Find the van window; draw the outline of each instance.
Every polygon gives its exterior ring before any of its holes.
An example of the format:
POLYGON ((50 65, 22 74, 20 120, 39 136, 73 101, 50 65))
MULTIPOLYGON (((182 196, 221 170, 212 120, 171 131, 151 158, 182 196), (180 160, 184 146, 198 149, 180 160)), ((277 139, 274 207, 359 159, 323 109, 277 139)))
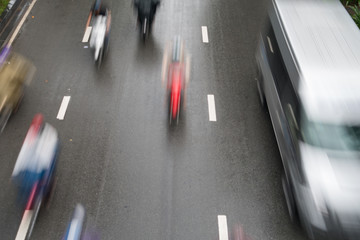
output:
POLYGON ((281 95, 287 82, 290 81, 289 76, 285 67, 281 53, 271 24, 269 24, 266 31, 263 32, 263 38, 264 44, 266 48, 266 52, 268 57, 270 69, 271 69, 274 80, 276 84, 277 89, 279 96, 281 95))
POLYGON ((301 119, 301 127, 304 139, 303 140, 307 143, 313 146, 328 149, 334 150, 349 151, 360 151, 360 126, 345 125, 324 123, 309 120, 303 112, 301 119))
POLYGON ((286 84, 284 88, 283 94, 280 97, 282 105, 282 107, 284 110, 287 121, 289 125, 290 130, 293 140, 302 139, 300 126, 299 107, 299 102, 293 86, 291 81, 289 79, 286 84))

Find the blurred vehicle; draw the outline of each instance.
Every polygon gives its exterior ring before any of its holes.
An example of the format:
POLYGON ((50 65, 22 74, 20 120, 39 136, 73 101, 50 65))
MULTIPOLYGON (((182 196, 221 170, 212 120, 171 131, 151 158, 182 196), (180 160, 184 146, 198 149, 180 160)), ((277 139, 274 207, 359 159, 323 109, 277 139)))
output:
POLYGON ((42 114, 37 114, 33 119, 17 159, 12 175, 12 179, 19 189, 19 198, 25 207, 25 211, 16 239, 29 239, 41 206, 49 198, 53 185, 59 146, 59 140, 57 131, 49 124, 44 122, 42 114))
POLYGON ((35 72, 35 68, 33 64, 29 61, 20 55, 15 53, 11 52, 9 47, 5 47, 0 54, 0 131, 2 132, 6 125, 12 113, 16 112, 18 109, 24 94, 24 89, 26 85, 30 84, 31 81, 35 72))
POLYGON ((231 240, 252 240, 252 239, 249 235, 248 236, 245 232, 242 226, 243 225, 237 224, 236 224, 233 229, 231 240))
POLYGON ((96 0, 91 9, 89 15, 86 27, 90 25, 92 26, 92 31, 90 37, 90 48, 94 50, 94 59, 99 69, 102 62, 108 50, 111 26, 111 11, 104 5, 103 5, 101 0, 96 0))
POLYGON ((190 62, 190 56, 185 53, 184 44, 183 40, 177 35, 172 42, 168 44, 165 50, 163 62, 162 77, 162 81, 164 82, 166 77, 166 84, 168 103, 168 111, 169 121, 170 125, 174 123, 178 124, 180 115, 180 113, 183 109, 185 94, 186 87, 189 80, 190 62))
POLYGON ((62 240, 100 240, 100 238, 98 234, 93 230, 89 228, 91 227, 84 227, 85 217, 85 211, 84 207, 80 204, 77 204, 73 215, 72 218, 69 223, 65 236, 62 240))
POLYGON ((261 103, 267 105, 284 167, 282 183, 287 205, 291 219, 299 218, 303 227, 311 238, 322 236, 340 239, 360 239, 360 87, 360 31, 339 1, 333 0, 324 1, 272 0, 265 26, 261 33, 256 55, 259 72, 257 82, 261 103))
POLYGON ((137 20, 140 25, 140 34, 144 41, 145 41, 151 31, 156 12, 157 8, 160 4, 160 0, 134 0, 134 6, 138 13, 138 16, 137 20))

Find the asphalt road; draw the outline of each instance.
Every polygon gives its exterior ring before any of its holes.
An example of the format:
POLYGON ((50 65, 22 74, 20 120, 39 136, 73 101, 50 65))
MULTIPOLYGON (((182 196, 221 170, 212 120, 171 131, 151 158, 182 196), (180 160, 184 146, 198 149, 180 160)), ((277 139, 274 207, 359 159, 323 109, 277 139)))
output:
POLYGON ((260 107, 255 80, 256 68, 254 55, 258 33, 264 18, 267 0, 248 1, 244 0, 164 0, 157 14, 152 35, 145 45, 140 41, 130 0, 107 0, 113 15, 109 54, 100 70, 96 70, 88 44, 82 42, 89 8, 92 2, 88 0, 38 0, 30 14, 14 44, 14 50, 31 59, 37 67, 36 75, 26 94, 18 113, 12 117, 0 138, 0 184, 2 190, 0 196, 0 239, 14 239, 23 214, 16 204, 16 191, 9 181, 11 173, 24 138, 34 114, 41 112, 47 121, 59 130, 61 146, 55 191, 48 206, 42 209, 34 230, 32 239, 61 239, 75 206, 79 201, 86 207, 88 221, 101 232, 102 239, 140 240, 149 239, 183 240, 188 239, 219 239, 218 215, 226 215, 230 235, 235 224, 242 224, 246 232, 254 239, 297 240, 306 238, 299 226, 292 224, 289 219, 281 186, 281 161, 268 114, 260 107), (187 93, 186 108, 179 125, 172 129, 168 127, 164 89, 161 84, 161 65, 164 46, 174 35, 181 35, 192 58, 191 78, 187 93), (209 122, 207 94, 213 94, 215 99, 217 122, 209 122), (63 121, 56 119, 63 96, 72 96, 63 121), (208 26, 209 43, 202 43, 201 26, 208 26))

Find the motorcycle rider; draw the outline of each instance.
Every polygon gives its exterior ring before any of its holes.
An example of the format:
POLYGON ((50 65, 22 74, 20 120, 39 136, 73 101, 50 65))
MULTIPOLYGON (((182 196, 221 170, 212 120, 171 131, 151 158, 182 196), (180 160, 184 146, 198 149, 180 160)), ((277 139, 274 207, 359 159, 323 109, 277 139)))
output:
POLYGON ((95 0, 95 1, 90 10, 89 17, 88 23, 89 22, 90 22, 93 16, 98 17, 96 16, 103 15, 101 16, 106 16, 108 9, 105 4, 102 3, 102 0, 95 0))
POLYGON ((21 202, 28 199, 30 192, 36 183, 43 184, 51 180, 51 177, 53 173, 53 164, 56 160, 58 145, 58 136, 56 130, 50 125, 44 122, 44 118, 42 114, 36 114, 32 121, 17 159, 15 165, 12 175, 13 180, 20 188, 19 197, 21 202))
POLYGON ((134 6, 137 10, 138 11, 138 15, 137 22, 141 24, 142 25, 144 20, 146 16, 149 16, 149 21, 150 25, 149 26, 149 30, 151 31, 152 24, 155 16, 157 7, 160 5, 160 0, 134 0, 134 6))
POLYGON ((191 55, 185 51, 185 46, 184 42, 181 38, 180 36, 176 36, 173 40, 167 43, 163 56, 162 73, 162 83, 164 87, 165 83, 168 87, 170 83, 169 81, 171 80, 168 75, 169 73, 169 69, 171 65, 177 62, 181 64, 183 67, 185 71, 185 78, 184 87, 188 84, 190 76, 190 65, 191 55))
MULTIPOLYGON (((90 10, 88 20, 86 26, 87 30, 91 22, 92 27, 91 32, 89 44, 91 49, 95 49, 96 43, 98 38, 105 36, 103 40, 101 40, 101 46, 103 49, 102 55, 100 58, 101 59, 107 51, 108 47, 110 34, 111 24, 111 11, 107 8, 105 4, 102 3, 102 0, 95 0, 90 10)), ((99 54, 95 50, 95 60, 99 59, 99 54)))
POLYGON ((180 36, 176 36, 173 40, 166 45, 163 57, 162 72, 162 84, 166 91, 166 101, 168 101, 169 112, 170 116, 170 124, 176 117, 176 122, 178 122, 181 111, 185 110, 186 102, 186 91, 189 80, 190 72, 190 55, 186 51, 184 42, 180 36))
POLYGON ((103 17, 107 17, 106 20, 106 33, 105 44, 107 44, 109 37, 110 28, 111 22, 111 10, 107 8, 107 6, 101 2, 103 1, 101 0, 95 0, 90 10, 88 20, 86 25, 86 29, 89 26, 94 17, 102 16, 103 17))

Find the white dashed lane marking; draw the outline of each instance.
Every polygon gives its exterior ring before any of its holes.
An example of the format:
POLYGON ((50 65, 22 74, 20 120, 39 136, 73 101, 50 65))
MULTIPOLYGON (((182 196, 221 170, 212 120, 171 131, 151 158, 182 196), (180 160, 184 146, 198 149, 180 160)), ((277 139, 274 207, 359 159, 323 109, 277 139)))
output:
POLYGON ((218 215, 218 220, 219 236, 219 240, 229 240, 228 233, 227 221, 227 217, 224 215, 218 215))
POLYGON ((26 236, 31 222, 32 214, 33 216, 33 211, 31 210, 25 210, 21 223, 16 236, 15 240, 22 240, 26 239, 26 236))
POLYGON ((200 27, 202 28, 202 39, 204 43, 208 43, 209 42, 208 35, 207 27, 205 26, 200 27))
POLYGON ((61 104, 57 117, 57 119, 62 120, 63 120, 69 103, 71 97, 69 96, 64 96, 64 97, 61 104))
POLYGON ((209 116, 209 121, 217 121, 216 119, 216 115, 215 102, 214 95, 207 95, 208 102, 209 116))
POLYGON ((82 40, 83 43, 87 43, 89 40, 90 35, 92 28, 90 25, 89 27, 87 27, 82 40))

